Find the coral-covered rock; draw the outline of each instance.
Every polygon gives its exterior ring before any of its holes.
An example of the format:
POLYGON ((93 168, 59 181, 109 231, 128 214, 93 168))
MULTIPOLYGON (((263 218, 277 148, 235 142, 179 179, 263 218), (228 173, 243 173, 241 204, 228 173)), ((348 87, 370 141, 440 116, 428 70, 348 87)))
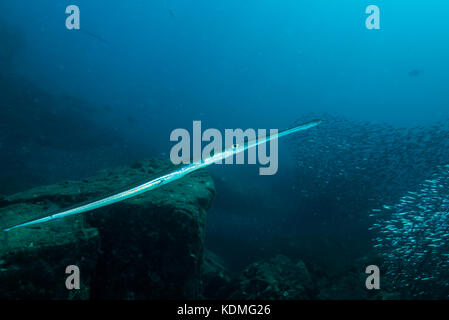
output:
MULTIPOLYGON (((98 298, 135 299, 168 298, 196 298, 200 295, 201 279, 200 275, 203 258, 203 243, 206 212, 214 195, 214 183, 205 171, 199 171, 177 181, 136 197, 95 211, 25 228, 12 230, 0 246, 0 298, 32 298, 41 299, 98 298), (65 288, 65 268, 72 264, 79 266, 81 273, 81 290, 70 291, 65 288)), ((4 198, 0 202, 0 218, 2 226, 10 226, 44 216, 51 212, 110 194, 165 172, 174 167, 167 161, 159 160, 149 160, 113 170, 105 170, 86 180, 40 187, 4 198)))

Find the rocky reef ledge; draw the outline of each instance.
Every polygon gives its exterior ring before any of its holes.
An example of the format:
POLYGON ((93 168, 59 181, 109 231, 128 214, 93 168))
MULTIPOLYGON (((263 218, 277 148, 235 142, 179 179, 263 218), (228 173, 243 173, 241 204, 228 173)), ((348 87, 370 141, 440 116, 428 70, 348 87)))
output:
MULTIPOLYGON (((9 232, 8 237, 0 240, 0 299, 193 299, 201 297, 201 272, 204 248, 204 233, 206 214, 215 193, 213 181, 206 171, 198 171, 180 180, 126 201, 91 212, 9 232), (81 290, 67 290, 65 284, 67 276, 64 271, 68 265, 76 265, 80 268, 81 290)), ((44 216, 60 209, 96 199, 149 179, 172 168, 168 161, 154 159, 136 163, 131 166, 102 171, 96 175, 82 181, 69 181, 53 185, 39 187, 7 197, 0 198, 0 222, 2 227, 10 226, 44 216)))

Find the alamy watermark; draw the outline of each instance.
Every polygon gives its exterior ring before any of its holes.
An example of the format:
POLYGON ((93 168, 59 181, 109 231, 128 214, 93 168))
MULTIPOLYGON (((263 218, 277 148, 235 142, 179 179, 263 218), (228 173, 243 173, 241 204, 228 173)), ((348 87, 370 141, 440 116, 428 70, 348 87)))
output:
POLYGON ((368 290, 374 290, 372 289, 379 290, 380 288, 380 270, 378 266, 376 265, 370 265, 366 267, 365 273, 369 275, 366 280, 365 285, 368 290))
MULTIPOLYGON (((376 5, 368 5, 365 10, 365 13, 369 15, 365 21, 365 25, 367 29, 372 30, 380 30, 380 8, 376 5)), ((66 19, 66 28, 69 30, 80 30, 80 10, 79 6, 75 5, 68 5, 65 12, 68 16, 69 15, 66 19)))
MULTIPOLYGON (((380 268, 376 265, 370 265, 366 267, 365 273, 369 275, 365 281, 365 285, 366 289, 371 290, 380 290, 380 268)), ((70 265, 66 267, 65 273, 69 275, 66 279, 65 283, 67 290, 80 290, 80 270, 78 266, 74 265, 70 265)))
POLYGON ((68 290, 79 290, 80 288, 80 270, 78 266, 74 265, 70 265, 66 267, 65 273, 69 275, 66 279, 65 285, 68 290))
POLYGON ((380 10, 378 6, 374 5, 370 5, 365 9, 366 14, 369 14, 365 22, 366 28, 369 30, 379 30, 380 28, 380 10))
POLYGON ((68 5, 66 9, 66 14, 70 14, 69 15, 66 19, 66 28, 69 30, 74 30, 72 29, 79 30, 80 28, 80 10, 78 6, 74 5, 68 5))
MULTIPOLYGON (((252 141, 256 139, 265 141, 254 147, 250 148, 244 152, 240 152, 233 156, 228 157, 224 159, 224 164, 234 164, 234 157, 235 157, 235 164, 259 164, 263 167, 259 168, 259 175, 274 175, 278 170, 278 138, 272 138, 267 141, 266 136, 275 135, 278 133, 278 129, 271 129, 268 134, 267 129, 247 129, 244 131, 241 129, 224 129, 225 136, 223 140, 221 131, 212 128, 202 131, 202 125, 201 121, 193 121, 193 137, 188 130, 179 128, 172 131, 170 137, 170 141, 177 142, 172 148, 170 154, 170 160, 174 165, 203 161, 224 150, 228 147, 236 147, 241 146, 247 142, 252 141), (203 147, 203 142, 207 143, 203 147)), ((223 164, 223 160, 217 160, 215 164, 223 164)))

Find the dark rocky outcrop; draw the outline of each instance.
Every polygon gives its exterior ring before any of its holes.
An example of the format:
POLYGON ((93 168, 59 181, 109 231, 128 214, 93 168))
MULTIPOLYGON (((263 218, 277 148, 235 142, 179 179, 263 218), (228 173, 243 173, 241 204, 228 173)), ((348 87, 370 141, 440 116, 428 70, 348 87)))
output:
POLYGON ((232 293, 233 287, 233 277, 228 270, 224 262, 219 256, 208 250, 205 251, 202 269, 202 282, 203 286, 202 291, 203 298, 217 300, 221 299, 225 299, 232 293))
MULTIPOLYGON (((23 298, 44 299, 147 299, 155 298, 188 299, 200 297, 204 231, 206 212, 214 195, 214 183, 205 171, 199 171, 180 180, 123 202, 88 213, 9 232, 8 238, 2 241, 0 247, 0 299, 19 299, 23 298), (65 268, 69 265, 78 265, 81 272, 81 290, 68 291, 65 287, 65 268)), ((173 167, 168 161, 148 160, 127 167, 102 171, 98 175, 82 181, 73 181, 37 188, 1 199, 0 216, 2 225, 9 226, 43 216, 50 212, 112 193, 140 181, 148 180, 153 176, 167 171, 173 167)))
POLYGON ((210 253, 206 255, 203 277, 205 299, 216 299, 233 300, 237 299, 248 300, 372 300, 392 300, 401 298, 389 284, 381 279, 381 290, 368 290, 365 285, 366 278, 365 267, 371 264, 381 265, 379 257, 371 255, 358 259, 351 265, 339 272, 330 272, 316 264, 290 258, 279 254, 271 258, 252 263, 241 272, 237 274, 230 274, 216 255, 210 253))
POLYGON ((369 275, 365 273, 366 267, 370 265, 375 265, 382 266, 382 263, 378 255, 368 254, 367 256, 359 258, 351 265, 347 267, 344 271, 333 274, 327 274, 321 270, 320 276, 316 278, 318 293, 315 299, 326 300, 385 300, 398 299, 398 296, 387 282, 385 281, 382 272, 380 279, 380 290, 370 290, 365 287, 366 280, 369 275))
POLYGON ((281 255, 277 255, 272 258, 251 264, 244 270, 239 278, 234 284, 234 290, 229 297, 230 299, 267 300, 299 300, 310 299, 313 291, 313 283, 312 278, 305 264, 301 261, 294 262, 288 257, 281 255))

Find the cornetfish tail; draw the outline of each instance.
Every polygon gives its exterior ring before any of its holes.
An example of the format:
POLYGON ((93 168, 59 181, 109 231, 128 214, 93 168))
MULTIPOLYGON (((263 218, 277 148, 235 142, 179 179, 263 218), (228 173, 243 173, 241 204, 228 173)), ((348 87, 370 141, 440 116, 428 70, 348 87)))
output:
MULTIPOLYGON (((3 239, 4 243, 6 243, 7 245, 8 239, 8 231, 10 230, 6 229, 3 229, 3 239)), ((0 216, 0 226, 3 228, 5 225, 3 220, 0 216)))
POLYGON ((193 172, 206 167, 218 161, 242 152, 270 140, 294 133, 300 131, 312 128, 320 124, 322 120, 314 120, 309 122, 293 127, 265 137, 265 139, 258 139, 251 141, 244 145, 236 147, 230 147, 226 148, 221 152, 201 161, 188 164, 176 169, 169 173, 132 188, 104 198, 70 209, 63 210, 61 212, 3 229, 5 235, 12 230, 24 227, 47 222, 90 211, 116 203, 128 199, 157 188, 171 182, 179 179, 193 172))

